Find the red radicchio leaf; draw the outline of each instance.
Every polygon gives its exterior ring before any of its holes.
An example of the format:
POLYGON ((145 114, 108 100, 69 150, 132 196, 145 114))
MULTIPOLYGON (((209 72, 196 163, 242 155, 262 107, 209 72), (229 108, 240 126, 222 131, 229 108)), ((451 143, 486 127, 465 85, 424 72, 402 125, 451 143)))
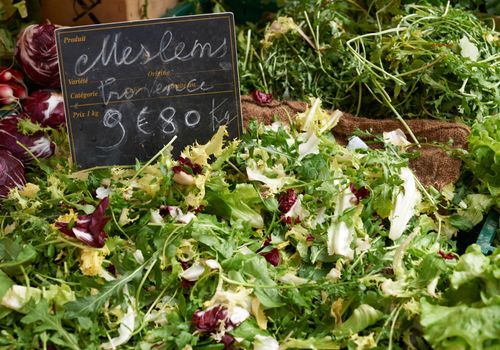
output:
POLYGON ((188 174, 193 175, 197 175, 202 173, 202 167, 198 164, 194 164, 189 158, 179 157, 178 161, 180 165, 175 166, 171 169, 173 169, 174 173, 178 173, 182 171, 188 174))
POLYGON ((438 252, 441 257, 446 260, 454 260, 455 258, 454 254, 452 252, 446 253, 444 251, 440 250, 438 252))
POLYGON ((34 82, 42 87, 51 88, 56 88, 60 87, 59 69, 56 44, 55 39, 55 30, 58 26, 51 24, 34 24, 26 27, 18 34, 15 51, 15 56, 17 61, 27 76, 34 82))
POLYGON ((68 222, 56 222, 55 225, 61 232, 71 237, 75 238, 88 245, 97 248, 101 248, 104 246, 107 235, 103 230, 104 227, 109 220, 104 214, 109 204, 109 198, 105 197, 101 201, 95 211, 91 214, 79 216, 74 226, 70 227, 68 222))
POLYGON ((221 337, 220 343, 224 344, 224 350, 232 350, 233 348, 233 346, 232 346, 235 342, 235 338, 232 336, 226 333, 221 337))
POLYGON ((23 147, 18 144, 18 142, 24 145, 36 158, 46 158, 51 156, 54 152, 55 148, 55 144, 45 137, 43 133, 37 132, 31 135, 27 135, 21 134, 18 130, 18 124, 22 117, 18 115, 11 115, 0 120, 0 147, 7 149, 24 163, 29 163, 32 159, 31 154, 23 147))
POLYGON ((24 166, 21 161, 14 156, 11 152, 5 149, 0 149, 0 198, 6 197, 11 189, 15 187, 21 188, 26 182, 25 177, 24 166))
POLYGON ((280 195, 278 200, 279 204, 279 210, 283 213, 287 213, 295 203, 297 199, 297 195, 294 189, 289 189, 284 193, 280 195))
POLYGON ((277 248, 273 248, 268 252, 264 252, 260 253, 268 262, 274 266, 278 266, 280 263, 280 256, 279 251, 277 248))
POLYGON ((201 174, 202 172, 202 167, 198 164, 193 163, 189 158, 181 157, 179 157, 179 163, 190 168, 194 174, 201 174))
POLYGON ((194 208, 190 206, 188 207, 188 211, 192 211, 197 214, 201 212, 205 209, 205 206, 203 205, 201 205, 199 206, 195 208, 194 208))
POLYGON ((192 320, 196 328, 199 332, 206 333, 214 333, 218 331, 221 323, 226 323, 228 320, 228 311, 223 305, 218 305, 213 307, 206 310, 200 310, 193 313, 192 320))
POLYGON ((113 264, 109 264, 106 268, 107 271, 111 274, 116 277, 117 276, 116 272, 116 268, 113 264))
POLYGON ((44 126, 57 127, 65 123, 65 116, 63 98, 61 93, 55 91, 43 90, 33 91, 23 102, 23 111, 29 116, 32 121, 37 122, 44 126))
POLYGON ((191 265, 191 263, 187 261, 180 261, 181 267, 182 265, 183 270, 187 270, 191 265))
POLYGON ((169 213, 168 206, 164 205, 160 205, 159 210, 159 214, 163 217, 170 214, 169 213))
POLYGON ((263 243, 262 247, 257 250, 256 253, 258 253, 262 251, 265 247, 269 246, 272 241, 272 237, 270 236, 268 236, 263 243))
POLYGON ((351 191, 354 195, 356 198, 356 204, 360 202, 360 200, 367 198, 369 196, 370 192, 366 187, 362 187, 358 189, 355 188, 354 184, 351 183, 349 187, 351 191))
POLYGON ((255 101, 262 104, 267 104, 271 102, 272 102, 273 98, 272 93, 265 93, 257 90, 252 92, 252 96, 254 100, 255 101))
POLYGON ((299 217, 294 217, 296 218, 289 216, 281 215, 280 220, 280 221, 286 224, 291 225, 299 224, 301 221, 299 217))
MULTIPOLYGON (((164 217, 169 216, 174 216, 175 214, 176 206, 164 205, 160 205, 159 208, 159 212, 160 216, 164 217)), ((197 213, 201 212, 204 208, 204 207, 205 206, 201 205, 199 207, 195 208, 188 206, 188 211, 193 211, 191 212, 197 213)))
POLYGON ((186 279, 182 278, 181 279, 181 288, 186 289, 191 289, 194 285, 197 282, 195 281, 190 281, 186 279))
POLYGON ((70 223, 69 222, 65 222, 59 221, 55 223, 55 225, 59 231, 63 233, 68 236, 74 237, 74 233, 73 235, 72 230, 70 227, 70 223))
POLYGON ((174 166, 172 169, 175 174, 179 173, 185 170, 183 168, 182 166, 174 166))

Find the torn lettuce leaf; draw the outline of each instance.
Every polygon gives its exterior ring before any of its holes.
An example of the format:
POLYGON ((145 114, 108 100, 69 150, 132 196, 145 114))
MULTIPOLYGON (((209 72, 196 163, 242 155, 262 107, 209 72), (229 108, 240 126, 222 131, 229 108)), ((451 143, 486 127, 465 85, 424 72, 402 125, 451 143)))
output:
POLYGON ((391 223, 389 234, 389 239, 396 240, 404 233, 411 218, 416 214, 415 209, 421 198, 419 190, 418 190, 413 172, 408 168, 402 168, 401 171, 400 176, 403 181, 403 189, 397 194, 393 208, 389 216, 389 219, 391 223))
POLYGON ((248 223, 251 227, 260 228, 264 227, 264 222, 260 212, 262 205, 262 201, 259 195, 255 189, 251 184, 238 184, 234 190, 230 190, 226 182, 217 180, 207 185, 208 189, 206 197, 207 199, 207 211, 228 217, 232 220, 248 223))
POLYGON ((380 311, 367 304, 362 304, 355 309, 350 317, 338 327, 334 329, 334 335, 349 335, 356 334, 370 326, 376 323, 384 314, 380 311))
POLYGON ((492 305, 480 307, 473 307, 465 305, 447 306, 433 305, 422 299, 421 302, 421 315, 420 322, 423 327, 425 339, 436 349, 451 350, 461 349, 462 350, 469 350, 498 349, 500 346, 500 340, 498 336, 500 333, 500 303, 492 305))

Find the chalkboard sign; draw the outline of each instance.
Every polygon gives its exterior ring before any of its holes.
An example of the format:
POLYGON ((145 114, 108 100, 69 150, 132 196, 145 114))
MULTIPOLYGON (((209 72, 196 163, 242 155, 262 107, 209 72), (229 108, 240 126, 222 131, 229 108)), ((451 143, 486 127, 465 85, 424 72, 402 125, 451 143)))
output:
POLYGON ((175 137, 174 154, 178 154, 185 146, 195 143, 206 143, 222 124, 227 126, 230 138, 239 137, 242 125, 233 13, 214 14, 64 28, 56 30, 57 45, 71 151, 74 163, 83 168, 101 166, 134 164, 136 160, 145 161, 152 157, 175 137))

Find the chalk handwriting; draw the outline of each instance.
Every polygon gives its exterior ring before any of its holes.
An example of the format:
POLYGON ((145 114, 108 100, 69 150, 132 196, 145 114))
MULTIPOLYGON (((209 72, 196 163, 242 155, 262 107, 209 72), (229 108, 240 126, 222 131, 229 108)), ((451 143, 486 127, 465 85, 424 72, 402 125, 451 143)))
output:
MULTIPOLYGON (((123 117, 120 111, 111 108, 106 111, 103 118, 103 125, 107 128, 113 129, 116 128, 117 132, 111 139, 119 139, 114 144, 107 146, 97 146, 97 148, 106 151, 112 151, 117 149, 123 144, 126 139, 126 130, 122 122, 123 117)), ((157 116, 159 123, 159 130, 166 135, 175 135, 179 130, 179 121, 175 120, 178 111, 172 106, 167 106, 161 110, 157 116)), ((139 133, 146 135, 154 134, 154 125, 153 121, 154 115, 147 105, 140 110, 136 117, 135 124, 139 133)), ((197 110, 191 109, 184 113, 184 117, 183 121, 185 126, 189 128, 194 128, 198 126, 202 119, 202 114, 197 110)), ((221 106, 227 102, 227 98, 220 104, 216 106, 213 100, 214 109, 211 110, 213 122, 218 126, 225 124, 229 119, 229 113, 225 111, 222 117, 218 117, 214 114, 221 106)))
POLYGON ((220 126, 223 125, 230 124, 228 123, 235 118, 231 118, 229 111, 226 109, 224 109, 224 105, 228 103, 228 99, 226 98, 216 105, 215 99, 212 99, 212 106, 211 110, 209 114, 211 118, 212 131, 214 132, 217 131, 220 126))
POLYGON ((76 163, 85 166, 108 164, 131 164, 137 159, 143 162, 177 134, 177 140, 172 149, 174 155, 191 142, 205 142, 224 124, 232 138, 240 134, 241 122, 235 36, 232 15, 211 15, 204 18, 165 20, 127 24, 115 24, 107 26, 67 30, 61 29, 57 35, 61 62, 65 93, 71 124, 72 145, 76 147, 73 153, 76 163), (84 45, 75 44, 81 37, 86 39, 84 45))
POLYGON ((105 114, 103 118, 103 123, 106 128, 114 128, 118 126, 121 133, 120 138, 119 136, 119 141, 109 146, 98 146, 96 147, 105 151, 110 151, 118 148, 125 139, 126 131, 122 123, 121 124, 122 118, 122 114, 118 110, 112 109, 108 109, 105 114))
POLYGON ((185 113, 185 122, 186 126, 190 127, 194 127, 197 126, 201 119, 201 116, 199 112, 195 110, 191 110, 185 113))
POLYGON ((228 52, 228 46, 226 38, 223 39, 216 43, 206 42, 201 42, 197 39, 190 45, 184 42, 174 38, 173 34, 170 30, 166 30, 163 34, 158 44, 158 48, 152 49, 147 47, 142 43, 133 47, 125 44, 120 39, 122 33, 109 34, 104 36, 100 50, 96 57, 91 57, 87 54, 80 55, 76 61, 75 66, 75 74, 78 76, 83 76, 92 70, 99 67, 116 66, 139 64, 144 65, 155 60, 159 60, 163 63, 169 63, 173 61, 177 61, 186 62, 194 59, 213 58, 223 58, 228 52), (170 44, 176 42, 175 46, 170 44))
POLYGON ((168 107, 163 109, 160 113, 160 118, 162 122, 161 130, 164 134, 171 135, 176 133, 178 128, 177 129, 177 125, 174 120, 174 115, 175 117, 176 112, 175 108, 171 107, 168 107))
POLYGON ((148 108, 146 105, 140 112, 137 118, 137 129, 142 133, 147 135, 151 134, 151 132, 146 130, 146 127, 149 126, 149 123, 146 118, 146 115, 150 113, 149 111, 148 113, 148 108))
POLYGON ((168 82, 163 81, 158 77, 154 79, 152 83, 147 83, 143 86, 129 87, 120 87, 114 86, 118 79, 111 77, 100 81, 98 88, 99 91, 104 104, 108 105, 111 101, 130 100, 134 98, 149 98, 174 95, 180 93, 193 93, 211 91, 215 87, 203 81, 199 81, 195 78, 191 79, 186 83, 174 82, 168 77, 168 82), (120 89, 120 91, 115 91, 116 89, 120 89))

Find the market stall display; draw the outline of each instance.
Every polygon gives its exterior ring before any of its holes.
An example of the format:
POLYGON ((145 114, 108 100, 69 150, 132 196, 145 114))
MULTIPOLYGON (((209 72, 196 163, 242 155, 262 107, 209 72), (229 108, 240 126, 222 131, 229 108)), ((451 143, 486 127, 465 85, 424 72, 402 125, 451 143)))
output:
MULTIPOLYGON (((459 179, 462 162, 459 157, 453 155, 453 149, 460 151, 465 147, 470 131, 464 124, 431 120, 420 119, 407 121, 408 125, 414 134, 423 144, 413 149, 417 156, 411 159, 409 163, 418 178, 425 187, 431 186, 440 189, 449 184, 455 183, 459 179), (444 150, 442 145, 447 144, 452 140, 449 148, 444 150)), ((374 137, 369 133, 380 134, 401 128, 401 124, 397 120, 391 119, 373 119, 356 117, 348 113, 343 113, 338 123, 332 132, 337 142, 343 145, 348 144, 350 138, 358 131, 367 132, 362 138, 366 141, 370 141, 371 147, 380 147, 381 143, 377 145, 374 141, 374 137)), ((249 96, 242 96, 243 119, 248 123, 255 118, 260 122, 268 124, 277 119, 287 124, 289 116, 306 111, 307 103, 295 101, 275 101, 263 103, 249 96)))
MULTIPOLYGON (((16 64, 12 45, 9 59, 0 70, 0 179, 0 349, 325 349, 495 349, 500 347, 500 258, 497 239, 500 205, 500 130, 499 97, 500 59, 498 32, 486 21, 461 5, 437 1, 405 6, 379 1, 309 1, 271 2, 280 8, 273 19, 238 25, 239 64, 242 92, 242 111, 246 132, 238 139, 230 139, 222 126, 206 143, 189 145, 178 156, 168 144, 150 159, 128 167, 114 166, 81 170, 72 165, 61 96, 53 85, 54 74, 33 74, 33 40, 25 40, 30 26, 18 35, 16 64)), ((485 1, 485 12, 495 6, 485 1)))

